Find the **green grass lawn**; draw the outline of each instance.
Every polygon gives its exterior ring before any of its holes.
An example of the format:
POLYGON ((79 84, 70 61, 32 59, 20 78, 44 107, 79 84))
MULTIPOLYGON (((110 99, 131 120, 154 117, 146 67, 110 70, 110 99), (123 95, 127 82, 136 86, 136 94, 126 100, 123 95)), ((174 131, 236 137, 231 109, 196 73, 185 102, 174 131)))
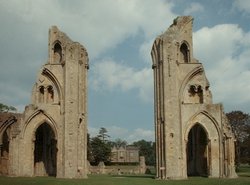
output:
POLYGON ((51 177, 35 177, 31 178, 21 177, 8 177, 0 176, 0 185, 250 185, 250 167, 245 167, 240 169, 239 173, 239 178, 235 179, 216 179, 197 177, 191 177, 186 180, 166 180, 168 181, 160 180, 154 180, 154 176, 146 175, 139 176, 127 175, 116 176, 108 175, 90 175, 88 179, 59 179, 51 177))

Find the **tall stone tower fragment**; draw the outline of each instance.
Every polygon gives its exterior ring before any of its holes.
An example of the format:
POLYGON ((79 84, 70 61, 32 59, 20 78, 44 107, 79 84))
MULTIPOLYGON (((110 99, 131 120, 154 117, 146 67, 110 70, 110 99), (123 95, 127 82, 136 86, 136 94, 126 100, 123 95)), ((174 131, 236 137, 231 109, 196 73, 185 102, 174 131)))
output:
POLYGON ((81 44, 71 41, 66 34, 60 31, 57 27, 53 26, 49 31, 49 35, 48 52, 49 54, 47 63, 42 67, 40 71, 32 92, 32 104, 26 106, 24 113, 20 122, 11 129, 16 131, 10 132, 9 153, 9 165, 8 174, 14 176, 54 176, 62 178, 87 178, 87 81, 88 59, 87 51, 81 44))
POLYGON ((157 174, 157 178, 162 179, 184 179, 188 176, 229 177, 236 177, 234 166, 234 136, 224 114, 222 104, 212 104, 212 96, 209 87, 209 83, 205 75, 204 69, 201 63, 193 57, 192 28, 193 18, 189 16, 177 17, 167 31, 155 39, 151 52, 153 63, 152 67, 154 72, 155 114, 156 146, 157 162, 156 160, 157 174))

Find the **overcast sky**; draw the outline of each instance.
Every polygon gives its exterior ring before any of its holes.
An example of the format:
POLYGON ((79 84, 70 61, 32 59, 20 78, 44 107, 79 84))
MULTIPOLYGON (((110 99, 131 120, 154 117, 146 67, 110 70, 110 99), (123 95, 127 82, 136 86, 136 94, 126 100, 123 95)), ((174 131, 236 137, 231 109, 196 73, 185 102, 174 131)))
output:
POLYGON ((194 49, 194 56, 204 65, 207 77, 210 82, 214 103, 223 103, 225 111, 240 110, 249 113, 250 109, 250 0, 120 0, 0 0, 0 64, 0 102, 17 107, 19 112, 23 112, 25 105, 30 103, 31 92, 37 73, 42 65, 46 63, 48 56, 48 30, 52 25, 56 25, 62 31, 66 33, 73 40, 79 42, 87 48, 90 59, 88 103, 88 128, 91 136, 95 136, 100 127, 105 127, 113 140, 119 138, 132 142, 141 139, 154 140, 153 99, 153 79, 150 52, 153 41, 157 35, 162 34, 169 26, 175 17, 182 15, 192 15, 194 19, 193 39, 194 49))

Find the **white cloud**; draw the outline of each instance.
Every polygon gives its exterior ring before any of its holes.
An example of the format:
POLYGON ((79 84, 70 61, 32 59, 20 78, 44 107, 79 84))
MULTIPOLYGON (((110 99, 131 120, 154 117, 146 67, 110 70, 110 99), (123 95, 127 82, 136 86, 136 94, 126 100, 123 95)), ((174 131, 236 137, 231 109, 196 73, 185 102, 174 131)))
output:
MULTIPOLYGON (((175 16, 171 10, 173 4, 169 2, 160 0, 155 1, 147 0, 122 0, 118 1, 108 0, 104 1, 100 0, 86 1, 75 1, 71 2, 43 0, 39 1, 26 0, 22 1, 16 0, 12 0, 8 1, 2 1, 0 9, 2 12, 3 25, 8 27, 6 17, 11 17, 14 21, 24 23, 24 25, 29 24, 27 31, 36 37, 42 39, 48 35, 41 37, 41 30, 47 30, 50 25, 57 25, 76 40, 82 43, 86 43, 87 48, 90 53, 92 58, 98 56, 109 48, 113 48, 125 39, 138 33, 139 30, 148 37, 153 36, 159 32, 159 30, 164 29, 175 16)), ((22 31, 24 28, 13 30, 18 36, 18 32, 22 31)), ((13 29, 16 25, 12 25, 13 29)))
POLYGON ((192 3, 184 10, 184 15, 192 15, 194 13, 200 12, 204 11, 204 7, 199 3, 196 2, 192 3))
POLYGON ((196 57, 203 63, 205 67, 206 73, 211 84, 211 88, 213 91, 213 96, 216 102, 222 102, 226 104, 232 106, 229 108, 233 109, 232 105, 242 103, 250 101, 249 91, 250 91, 249 78, 250 80, 250 60, 249 62, 250 44, 249 33, 244 32, 238 25, 228 24, 224 24, 222 25, 218 25, 211 28, 205 27, 201 29, 194 33, 194 52, 196 57))
POLYGON ((129 67, 124 64, 120 64, 116 62, 111 59, 105 59, 100 62, 96 63, 92 68, 93 75, 91 76, 90 80, 90 84, 92 84, 92 87, 97 91, 111 91, 111 92, 117 89, 121 89, 121 91, 126 92, 133 89, 137 89, 139 92, 139 97, 144 101, 148 102, 152 102, 153 96, 153 78, 152 69, 150 68, 144 68, 140 70, 137 70, 131 67, 129 67))
MULTIPOLYGON (((11 0, 7 1, 0 1, 0 20, 1 24, 0 35, 0 42, 1 46, 0 55, 1 66, 0 73, 0 79, 5 85, 0 87, 3 94, 7 94, 4 87, 19 84, 23 87, 27 96, 23 98, 18 98, 19 102, 15 102, 14 106, 21 104, 28 104, 30 99, 31 89, 35 80, 35 75, 41 65, 47 61, 47 36, 48 30, 51 25, 57 25, 59 29, 68 34, 72 40, 77 41, 84 45, 88 50, 91 65, 95 58, 101 58, 103 53, 111 49, 116 47, 128 38, 142 34, 141 38, 146 40, 152 38, 162 30, 165 29, 176 15, 172 11, 173 4, 168 1, 160 0, 122 0, 118 1, 108 0, 96 0, 90 1, 86 0, 64 1, 36 0, 38 1, 28 0, 11 0), (2 72, 5 71, 13 71, 13 66, 21 66, 26 66, 14 72, 15 75, 9 75, 9 83, 4 82, 2 72), (30 79, 26 81, 21 81, 21 79, 30 79), (17 74, 21 78, 16 78, 17 74)), ((144 76, 148 76, 149 70, 144 69, 132 76, 138 81, 144 76)), ((134 85, 129 80, 125 80, 121 86, 124 89, 132 89, 134 85)), ((143 88, 139 88, 140 97, 147 99, 147 94, 143 88)), ((113 83, 121 83, 112 78, 109 85, 113 83)), ((8 99, 3 103, 12 104, 12 99, 8 99)), ((125 69, 126 72, 133 73, 133 69, 125 69)), ((124 79, 120 74, 120 78, 124 79)))
POLYGON ((238 25, 228 24, 224 24, 222 25, 217 25, 212 28, 204 27, 194 33, 194 52, 200 55, 199 56, 199 57, 208 59, 212 57, 219 61, 225 57, 225 56, 229 56, 237 54, 237 52, 242 44, 243 33, 242 29, 237 26, 238 25))
MULTIPOLYGON (((149 141, 154 141, 154 130, 149 130, 141 128, 137 128, 133 130, 129 130, 129 129, 116 126, 112 125, 114 126, 105 126, 108 132, 107 134, 111 136, 110 140, 114 140, 119 138, 126 141, 130 144, 136 141, 144 139, 144 140, 149 141)), ((95 128, 90 126, 88 127, 91 138, 97 136, 99 131, 99 128, 95 128)))

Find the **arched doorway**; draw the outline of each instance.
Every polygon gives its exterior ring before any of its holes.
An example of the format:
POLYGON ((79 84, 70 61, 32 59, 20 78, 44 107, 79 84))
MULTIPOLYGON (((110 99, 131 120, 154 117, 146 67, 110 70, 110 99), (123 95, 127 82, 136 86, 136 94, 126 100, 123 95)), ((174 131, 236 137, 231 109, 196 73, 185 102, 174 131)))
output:
POLYGON ((195 124, 189 132, 188 136, 187 151, 187 175, 190 176, 208 176, 208 157, 209 153, 208 140, 207 134, 203 127, 199 124, 195 124))
POLYGON ((0 156, 1 154, 0 163, 0 174, 5 175, 9 174, 8 173, 9 165, 9 138, 8 134, 9 132, 9 128, 7 128, 4 132, 2 138, 1 150, 0 151, 1 151, 0 156))
POLYGON ((56 144, 57 146, 57 142, 55 139, 55 134, 51 127, 46 123, 42 123, 37 129, 35 133, 34 152, 34 175, 37 176, 56 176, 56 170, 57 172, 56 164, 57 158, 56 160, 57 150, 56 144))

